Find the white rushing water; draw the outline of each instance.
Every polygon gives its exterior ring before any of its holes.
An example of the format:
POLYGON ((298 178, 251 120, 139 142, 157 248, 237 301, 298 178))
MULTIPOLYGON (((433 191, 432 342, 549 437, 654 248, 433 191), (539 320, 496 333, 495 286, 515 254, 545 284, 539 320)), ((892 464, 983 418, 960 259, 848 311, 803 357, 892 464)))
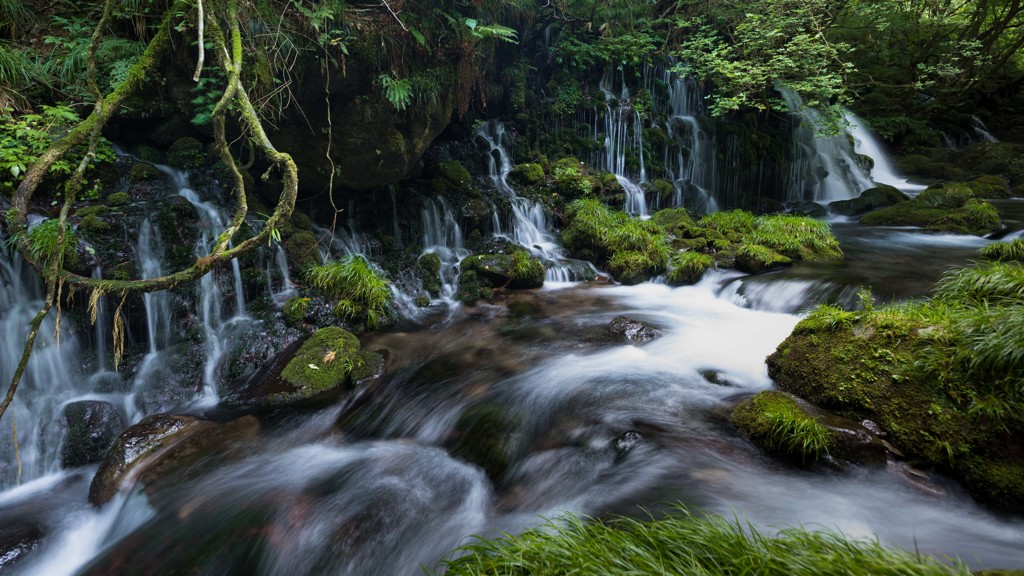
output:
POLYGON ((646 181, 646 169, 643 156, 643 123, 639 112, 631 104, 629 91, 624 80, 618 93, 614 93, 615 77, 615 70, 610 68, 601 79, 599 87, 604 94, 606 103, 605 118, 604 159, 603 169, 615 175, 626 194, 625 211, 644 218, 649 215, 645 192, 640 184, 646 181), (638 182, 633 180, 627 172, 626 154, 631 150, 639 159, 638 182))
POLYGON ((717 212, 720 208, 713 194, 716 176, 716 164, 715 141, 701 128, 701 119, 705 116, 702 91, 693 78, 665 71, 662 79, 668 89, 669 113, 665 126, 669 140, 681 143, 673 157, 670 146, 666 146, 664 163, 675 188, 674 207, 684 206, 705 213, 717 212))
POLYGON ((856 153, 869 157, 874 161, 870 173, 871 180, 877 183, 893 186, 905 192, 914 193, 924 190, 928 186, 914 183, 899 175, 879 140, 872 134, 866 122, 848 110, 846 120, 849 125, 847 130, 853 139, 856 153))

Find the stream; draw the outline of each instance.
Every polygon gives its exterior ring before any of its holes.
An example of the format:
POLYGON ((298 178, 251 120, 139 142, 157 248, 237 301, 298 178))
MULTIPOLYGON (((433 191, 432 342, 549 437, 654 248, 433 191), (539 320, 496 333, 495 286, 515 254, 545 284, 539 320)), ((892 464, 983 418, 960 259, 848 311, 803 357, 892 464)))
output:
MULTIPOLYGON (((696 286, 674 288, 653 282, 630 287, 593 284, 518 292, 497 305, 480 304, 363 337, 364 348, 389 350, 392 360, 369 405, 346 417, 343 406, 266 421, 258 442, 242 445, 240 456, 178 485, 155 506, 138 488, 95 510, 85 496, 95 466, 46 473, 0 495, 3 530, 39 530, 38 548, 11 572, 21 574, 177 573, 202 552, 201 573, 319 574, 420 574, 473 536, 520 531, 566 511, 590 515, 617 513, 640 515, 673 502, 747 520, 765 530, 794 526, 837 529, 852 537, 876 537, 886 544, 965 561, 973 568, 1024 568, 1024 525, 980 508, 953 483, 940 477, 919 478, 897 465, 830 472, 795 470, 769 459, 731 429, 723 409, 742 395, 772 387, 763 359, 788 335, 807 306, 819 301, 852 301, 857 286, 870 283, 886 299, 919 296, 951 264, 969 260, 985 239, 836 223, 835 228, 849 259, 841 265, 800 267, 755 277, 712 271, 696 286), (500 482, 493 484, 482 470, 447 451, 464 415, 494 407, 507 416, 502 448, 508 456, 500 482), (614 341, 604 327, 619 314, 647 322, 662 332, 643 346, 614 341)), ((1005 206, 1020 214, 1021 201, 1005 206)))

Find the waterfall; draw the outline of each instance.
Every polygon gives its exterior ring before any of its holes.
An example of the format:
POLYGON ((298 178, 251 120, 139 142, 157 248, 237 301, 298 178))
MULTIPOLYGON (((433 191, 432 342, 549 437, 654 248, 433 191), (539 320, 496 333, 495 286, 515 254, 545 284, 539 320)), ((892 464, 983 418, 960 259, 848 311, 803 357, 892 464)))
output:
MULTIPOLYGON (((200 281, 200 315, 204 329, 206 357, 203 372, 203 387, 199 405, 214 405, 218 400, 217 375, 227 343, 228 329, 232 324, 248 320, 245 307, 244 293, 238 259, 232 259, 231 264, 234 293, 234 316, 225 317, 222 289, 216 278, 216 271, 212 271, 203 276, 200 281)), ((219 234, 227 228, 227 224, 219 209, 213 202, 201 200, 196 192, 190 186, 186 172, 163 166, 156 166, 169 176, 176 187, 179 195, 187 200, 198 212, 200 224, 200 237, 196 247, 196 255, 201 257, 209 254, 215 243, 219 234)))
POLYGON ((672 156, 671 147, 666 147, 664 163, 675 189, 674 206, 679 207, 685 206, 708 213, 718 211, 719 207, 712 192, 715 179, 715 156, 714 143, 701 128, 699 117, 703 115, 702 94, 695 81, 689 76, 682 77, 669 71, 665 71, 662 78, 668 89, 669 114, 665 124, 668 140, 680 142, 679 150, 672 156))
POLYGON ((983 142, 993 143, 997 143, 1000 141, 990 133, 985 125, 977 115, 972 115, 972 127, 975 133, 982 138, 983 142))
POLYGON ((644 182, 646 175, 642 152, 643 142, 643 128, 640 115, 629 103, 629 92, 624 79, 619 95, 613 93, 614 71, 609 70, 600 81, 600 89, 604 93, 606 109, 605 119, 604 160, 603 169, 614 174, 626 193, 626 211, 643 217, 648 216, 648 209, 643 188, 628 177, 626 166, 626 154, 629 149, 638 151, 640 166, 640 180, 644 182))
MULTIPOLYGON (((80 346, 73 322, 66 316, 62 318, 59 339, 55 334, 58 310, 54 309, 47 315, 39 329, 33 352, 21 379, 16 397, 0 421, 0 487, 6 488, 58 471, 60 464, 60 447, 63 434, 62 416, 65 402, 82 393, 83 378, 80 369, 80 346), (20 457, 21 469, 19 474, 12 431, 17 424, 17 453, 20 457)), ((9 256, 5 250, 0 250, 0 365, 0 380, 6 390, 20 361, 31 321, 43 306, 44 295, 37 274, 16 254, 9 256)))
POLYGON ((546 270, 545 277, 546 282, 564 283, 578 280, 568 266, 564 264, 565 257, 560 246, 549 231, 544 208, 540 203, 519 196, 506 178, 514 166, 505 144, 505 126, 497 121, 486 123, 477 133, 489 146, 488 156, 489 176, 495 188, 509 201, 512 211, 511 237, 501 232, 501 228, 497 226, 495 235, 506 238, 526 248, 543 262, 546 270))
MULTIPOLYGON (((142 297, 144 306, 147 332, 148 349, 132 380, 131 388, 132 398, 127 404, 129 420, 133 422, 139 420, 149 411, 146 402, 150 395, 150 388, 154 383, 168 379, 166 358, 163 353, 170 341, 170 331, 172 323, 167 290, 143 293, 142 297)), ((147 217, 141 224, 136 245, 136 252, 141 278, 146 279, 158 277, 164 273, 162 262, 164 251, 158 235, 154 230, 151 222, 147 217)))
POLYGON ((432 253, 437 255, 441 262, 440 274, 442 283, 441 298, 450 304, 455 302, 454 297, 458 287, 459 270, 458 266, 462 259, 469 255, 470 251, 465 249, 462 231, 456 217, 442 197, 425 202, 421 212, 423 228, 423 236, 422 241, 424 254, 432 253))
POLYGON ((874 186, 867 172, 856 161, 853 148, 846 133, 830 136, 816 133, 815 127, 822 124, 821 114, 812 108, 805 107, 800 96, 786 86, 777 87, 789 110, 799 118, 800 124, 795 127, 793 136, 794 152, 790 172, 790 184, 788 201, 797 202, 808 200, 824 203, 854 198, 861 192, 874 186))
POLYGON ((291 280, 288 266, 286 253, 280 243, 275 243, 273 253, 271 257, 267 262, 266 276, 267 280, 267 291, 275 305, 281 306, 289 300, 297 295, 298 293, 291 280), (280 289, 275 288, 275 277, 280 278, 280 289))
POLYGON ((844 116, 849 126, 847 130, 854 141, 854 148, 857 154, 870 157, 873 161, 873 166, 870 172, 871 180, 877 183, 890 185, 906 192, 918 192, 924 190, 926 186, 910 182, 899 175, 892 164, 881 143, 869 130, 866 122, 848 110, 844 116))

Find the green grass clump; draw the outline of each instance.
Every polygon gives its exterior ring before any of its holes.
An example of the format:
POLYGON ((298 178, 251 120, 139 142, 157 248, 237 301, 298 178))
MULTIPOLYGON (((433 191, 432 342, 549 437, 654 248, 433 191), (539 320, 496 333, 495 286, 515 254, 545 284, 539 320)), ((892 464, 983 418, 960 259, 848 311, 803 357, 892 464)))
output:
POLYGON ((750 273, 758 273, 773 269, 790 265, 793 260, 774 251, 770 248, 758 244, 750 243, 742 245, 736 253, 736 268, 742 271, 750 273))
MULTIPOLYGON (((60 219, 53 218, 44 221, 30 228, 27 234, 29 252, 36 261, 46 264, 57 254, 57 246, 60 224, 60 219)), ((76 268, 79 262, 79 256, 77 250, 78 238, 70 223, 65 228, 63 251, 58 255, 58 267, 69 268, 76 268)))
POLYGON ((308 268, 306 272, 306 277, 314 287, 329 297, 337 300, 334 311, 337 316, 355 322, 364 323, 369 328, 373 330, 393 317, 392 295, 388 281, 360 255, 349 255, 340 259, 308 268))
POLYGON ((757 219, 753 214, 742 210, 731 210, 733 211, 718 212, 704 216, 698 221, 698 225, 718 232, 733 242, 738 242, 747 234, 755 230, 757 219))
POLYGON ((845 310, 840 307, 832 305, 820 305, 810 312, 811 313, 799 322, 795 328, 795 332, 810 332, 824 330, 832 331, 851 326, 861 317, 861 314, 845 310))
POLYGON ((524 163, 514 167, 510 174, 510 178, 515 182, 519 184, 528 186, 536 184, 542 181, 545 176, 543 168, 540 164, 532 163, 524 163))
POLYGON ((506 535, 496 540, 484 540, 462 547, 453 554, 458 558, 444 562, 444 572, 450 576, 525 574, 682 574, 692 576, 760 575, 765 576, 814 576, 825 574, 895 576, 969 574, 967 568, 960 565, 951 566, 929 557, 883 546, 876 540, 850 538, 834 532, 794 528, 782 530, 775 536, 764 535, 751 525, 713 515, 697 515, 680 506, 663 519, 639 520, 621 517, 586 522, 578 517, 569 515, 518 535, 506 535))
POLYGON ((980 252, 982 257, 989 260, 1002 261, 1013 261, 1024 262, 1024 237, 1014 239, 1009 242, 999 242, 991 244, 982 248, 980 252))
POLYGON ((667 279, 670 284, 677 285, 693 284, 700 280, 700 279, 707 270, 713 267, 715 263, 713 258, 709 255, 691 250, 674 255, 671 259, 669 265, 670 269, 667 275, 667 279))
POLYGON ((733 412, 732 421, 736 428, 758 445, 769 452, 804 463, 817 461, 827 454, 831 445, 835 443, 828 428, 820 423, 803 409, 794 398, 783 392, 771 390, 761 393, 738 405, 733 412))
POLYGON ((785 214, 758 217, 755 222, 757 226, 745 236, 744 241, 748 243, 757 244, 771 249, 789 258, 811 261, 830 261, 841 260, 843 256, 838 241, 832 234, 828 223, 817 219, 785 214))
POLYGON ((624 213, 610 211, 601 201, 590 199, 578 199, 569 204, 566 213, 568 224, 562 233, 563 243, 573 256, 600 264, 606 264, 608 269, 621 283, 634 284, 665 271, 669 253, 664 230, 655 222, 636 219, 624 213))

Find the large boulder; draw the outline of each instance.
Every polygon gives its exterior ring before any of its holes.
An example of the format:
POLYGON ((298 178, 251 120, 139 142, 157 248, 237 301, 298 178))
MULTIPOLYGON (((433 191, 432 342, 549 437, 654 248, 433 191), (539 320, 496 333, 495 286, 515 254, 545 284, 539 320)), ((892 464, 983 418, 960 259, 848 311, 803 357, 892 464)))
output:
POLYGON ((107 450, 126 426, 120 411, 110 403, 102 401, 88 400, 73 402, 65 406, 64 419, 67 430, 61 449, 61 463, 64 468, 78 467, 102 460, 107 450))
POLYGON ((232 445, 254 439, 259 429, 259 422, 251 415, 223 424, 188 416, 160 414, 147 417, 124 431, 113 445, 94 476, 89 492, 89 501, 96 506, 106 503, 120 490, 141 482, 151 494, 180 481, 194 476, 218 463, 220 459, 215 456, 225 454, 232 445))
POLYGON ((876 187, 866 190, 857 198, 848 200, 832 202, 829 206, 834 213, 849 216, 861 215, 871 211, 908 201, 909 199, 903 192, 892 186, 881 184, 876 187))
POLYGON ((938 184, 930 187, 908 202, 904 202, 866 214, 861 218, 861 222, 868 225, 899 226, 916 226, 928 230, 980 235, 996 231, 1001 225, 999 211, 988 202, 978 199, 971 187, 966 184, 938 184))

